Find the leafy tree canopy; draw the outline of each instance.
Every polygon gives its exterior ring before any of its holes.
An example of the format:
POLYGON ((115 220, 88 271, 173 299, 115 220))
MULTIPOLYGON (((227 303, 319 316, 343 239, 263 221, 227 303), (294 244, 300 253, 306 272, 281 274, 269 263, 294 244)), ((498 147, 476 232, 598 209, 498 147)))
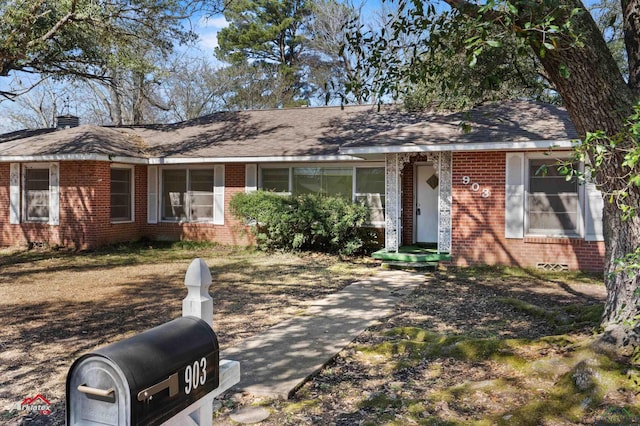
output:
MULTIPOLYGON (((156 51, 165 55, 171 51, 176 43, 185 43, 195 39, 195 35, 182 24, 191 11, 186 3, 176 0, 59 0, 55 1, 35 0, 0 0, 0 77, 6 77, 16 71, 53 76, 62 78, 69 77, 107 79, 104 70, 116 67, 131 69, 143 69, 150 65, 139 52, 156 51)), ((0 96, 13 97, 16 93, 0 91, 0 96)))

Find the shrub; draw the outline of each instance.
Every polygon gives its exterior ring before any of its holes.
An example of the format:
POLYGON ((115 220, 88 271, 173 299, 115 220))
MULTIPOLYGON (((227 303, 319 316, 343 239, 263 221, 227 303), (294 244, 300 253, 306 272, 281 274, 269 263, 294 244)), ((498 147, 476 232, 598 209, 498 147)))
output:
POLYGON ((231 213, 237 218, 248 222, 256 239, 258 247, 264 249, 305 250, 349 255, 359 252, 365 243, 360 227, 368 220, 369 209, 361 204, 355 204, 340 197, 332 197, 309 194, 298 196, 284 196, 264 191, 258 191, 250 193, 239 193, 230 200, 231 213))

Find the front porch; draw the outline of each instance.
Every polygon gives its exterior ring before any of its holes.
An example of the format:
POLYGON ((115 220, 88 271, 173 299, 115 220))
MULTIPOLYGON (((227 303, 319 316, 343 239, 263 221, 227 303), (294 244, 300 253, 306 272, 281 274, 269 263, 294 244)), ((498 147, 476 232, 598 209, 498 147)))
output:
POLYGON ((383 266, 394 268, 431 269, 437 267, 440 262, 447 262, 451 260, 450 253, 438 252, 437 248, 433 245, 408 245, 399 247, 397 252, 391 252, 384 248, 373 253, 371 257, 383 261, 383 266))

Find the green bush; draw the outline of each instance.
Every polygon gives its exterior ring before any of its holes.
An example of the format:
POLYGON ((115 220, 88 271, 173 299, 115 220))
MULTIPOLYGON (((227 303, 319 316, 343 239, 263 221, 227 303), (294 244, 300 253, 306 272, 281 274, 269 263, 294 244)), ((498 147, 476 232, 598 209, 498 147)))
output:
POLYGON ((230 210, 235 217, 250 224, 259 248, 264 249, 302 250, 350 255, 358 252, 366 243, 361 236, 366 234, 359 229, 368 219, 369 211, 367 207, 361 204, 355 204, 340 197, 329 197, 310 194, 298 196, 284 196, 264 191, 248 193, 239 193, 230 200, 230 210))

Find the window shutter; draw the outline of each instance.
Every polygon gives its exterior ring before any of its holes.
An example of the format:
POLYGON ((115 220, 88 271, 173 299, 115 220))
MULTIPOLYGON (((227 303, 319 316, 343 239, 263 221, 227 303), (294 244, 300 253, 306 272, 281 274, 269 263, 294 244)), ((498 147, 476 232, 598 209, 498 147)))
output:
POLYGON ((505 199, 505 238, 524 238, 524 219, 525 211, 524 207, 525 195, 525 162, 524 153, 506 153, 506 176, 505 199))
POLYGON ((20 163, 11 163, 10 166, 10 224, 20 224, 20 211, 21 213, 20 204, 20 163))
POLYGON ((59 178, 59 163, 51 163, 49 169, 49 194, 50 198, 49 211, 49 225, 59 225, 60 221, 60 201, 59 178))
POLYGON ((590 241, 604 241, 603 230, 603 212, 604 202, 601 193, 588 175, 587 183, 585 185, 585 240, 590 241))
POLYGON ((224 197, 225 187, 224 183, 225 175, 224 177, 225 169, 224 165, 215 165, 214 168, 214 214, 213 223, 217 225, 224 225, 224 197))
POLYGON ((147 222, 150 224, 154 224, 158 223, 158 166, 147 166, 147 222))
POLYGON ((245 164, 245 192, 248 193, 253 192, 257 190, 257 164, 245 164))

